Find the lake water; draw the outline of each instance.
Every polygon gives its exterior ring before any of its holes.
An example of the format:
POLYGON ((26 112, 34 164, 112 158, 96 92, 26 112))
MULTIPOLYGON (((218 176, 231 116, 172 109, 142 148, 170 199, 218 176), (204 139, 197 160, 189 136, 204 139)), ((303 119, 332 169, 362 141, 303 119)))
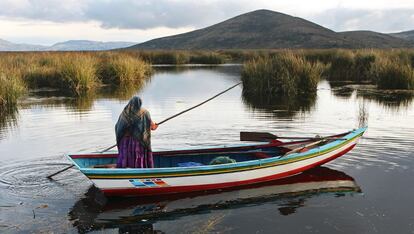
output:
POLYGON ((305 100, 275 100, 272 104, 242 98, 242 87, 237 87, 216 99, 194 110, 163 124, 153 134, 153 149, 158 150, 239 144, 239 131, 268 131, 281 136, 310 136, 340 133, 365 125, 370 127, 355 149, 321 168, 286 180, 234 191, 178 197, 172 196, 167 199, 116 199, 106 200, 81 173, 73 169, 56 176, 54 180, 47 180, 45 176, 64 167, 69 163, 62 155, 68 152, 88 152, 103 149, 114 144, 114 124, 129 98, 136 94, 142 97, 144 106, 149 110, 153 119, 159 121, 200 102, 240 81, 240 65, 225 65, 216 67, 158 67, 150 80, 144 85, 121 90, 103 92, 80 99, 65 98, 54 92, 45 90, 31 93, 19 106, 18 110, 1 117, 0 130, 0 233, 52 232, 133 233, 139 232, 194 233, 217 232, 246 233, 414 233, 414 185, 414 105, 410 96, 372 91, 369 87, 331 84, 326 81, 320 82, 316 96, 305 100))

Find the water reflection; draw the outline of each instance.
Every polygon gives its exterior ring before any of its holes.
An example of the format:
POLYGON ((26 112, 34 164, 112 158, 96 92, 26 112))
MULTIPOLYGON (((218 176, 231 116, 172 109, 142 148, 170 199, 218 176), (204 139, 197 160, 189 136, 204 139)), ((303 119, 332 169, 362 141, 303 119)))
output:
POLYGON ((231 75, 240 76, 240 73, 242 68, 241 64, 233 64, 211 65, 197 65, 192 64, 188 65, 173 66, 167 65, 158 65, 154 66, 156 73, 160 73, 177 74, 182 73, 188 71, 207 70, 211 70, 217 73, 227 75, 231 75))
POLYGON ((258 110, 263 112, 269 114, 269 117, 286 118, 292 118, 298 114, 310 112, 314 108, 316 101, 317 94, 301 95, 290 97, 281 97, 271 100, 257 96, 253 96, 247 95, 243 92, 242 99, 246 106, 253 110, 258 110))
POLYGON ((373 101, 388 108, 395 109, 397 110, 403 108, 407 108, 411 106, 414 97, 414 93, 410 91, 391 91, 377 90, 373 89, 375 90, 357 90, 357 97, 364 98, 362 99, 373 101))
POLYGON ((17 126, 18 120, 18 112, 19 114, 17 107, 12 107, 8 108, 0 110, 0 140, 4 139, 6 136, 8 128, 9 129, 11 129, 17 126))
POLYGON ((19 107, 23 109, 30 109, 38 106, 45 107, 59 107, 63 106, 68 108, 76 112, 86 112, 91 111, 93 107, 96 100, 101 99, 128 100, 142 90, 145 86, 147 81, 145 81, 130 83, 117 86, 105 86, 98 90, 89 92, 89 93, 79 96, 68 96, 63 94, 59 91, 55 90, 38 90, 31 93, 30 98, 26 99, 19 107))
POLYGON ((341 82, 329 82, 332 92, 336 97, 348 99, 351 98, 354 93, 356 93, 356 97, 365 100, 373 101, 379 104, 388 108, 392 108, 397 110, 401 108, 407 108, 411 105, 414 98, 414 92, 405 90, 378 90, 375 85, 353 84, 341 82))
POLYGON ((205 192, 182 195, 176 195, 142 198, 123 198, 107 200, 96 188, 91 187, 84 197, 75 203, 69 214, 79 232, 83 233, 89 231, 110 228, 119 228, 120 233, 130 230, 141 230, 154 231, 152 225, 158 221, 171 219, 218 210, 225 210, 262 205, 265 203, 276 204, 278 210, 281 215, 289 215, 297 212, 300 207, 306 206, 307 199, 323 194, 338 196, 350 193, 357 193, 361 192, 353 178, 340 171, 334 170, 324 167, 319 167, 295 176, 258 185, 246 186, 239 190, 230 189, 218 192, 205 192))

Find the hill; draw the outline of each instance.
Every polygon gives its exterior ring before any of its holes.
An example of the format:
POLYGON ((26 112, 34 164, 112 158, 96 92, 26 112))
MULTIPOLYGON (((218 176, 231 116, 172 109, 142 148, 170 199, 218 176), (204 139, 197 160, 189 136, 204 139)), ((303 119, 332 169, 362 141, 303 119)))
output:
POLYGON ((47 48, 46 49, 46 50, 53 51, 89 51, 108 50, 127 47, 136 44, 132 42, 102 42, 98 41, 80 40, 71 40, 69 41, 68 41, 57 43, 47 48))
POLYGON ((407 40, 384 34, 366 31, 358 31, 338 33, 314 23, 301 18, 295 17, 285 14, 268 10, 259 10, 243 14, 217 24, 201 29, 181 34, 151 40, 128 48, 129 49, 268 49, 291 48, 383 48, 406 47, 410 45, 407 40))
POLYGON ((407 31, 396 33, 392 33, 389 35, 396 37, 412 41, 414 41, 414 30, 410 30, 412 31, 407 31))
POLYGON ((45 47, 40 45, 22 44, 13 43, 5 40, 0 39, 0 51, 38 51, 44 49, 45 47))
POLYGON ((351 39, 355 41, 356 45, 355 47, 374 48, 395 48, 410 47, 414 44, 405 39, 393 36, 389 34, 385 34, 371 31, 347 31, 338 33, 345 37, 343 38, 351 39))
POLYGON ((4 40, 0 39, 0 51, 95 51, 116 49, 123 48, 137 44, 133 42, 102 42, 98 41, 78 40, 73 40, 62 42, 57 43, 51 46, 46 46, 27 44, 18 44, 14 43, 4 40))

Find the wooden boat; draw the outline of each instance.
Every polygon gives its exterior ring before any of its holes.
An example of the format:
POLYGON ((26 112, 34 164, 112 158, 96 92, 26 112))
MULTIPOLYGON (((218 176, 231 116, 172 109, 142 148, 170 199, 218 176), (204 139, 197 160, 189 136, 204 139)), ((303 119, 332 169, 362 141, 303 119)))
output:
POLYGON ((248 184, 254 184, 283 178, 298 174, 304 171, 326 163, 345 154, 353 148, 366 130, 366 127, 325 138, 285 142, 277 141, 239 146, 216 148, 166 151, 154 152, 154 158, 155 168, 96 168, 97 166, 116 163, 117 153, 113 152, 103 153, 75 154, 66 155, 80 171, 86 176, 107 196, 146 196, 222 189, 242 186, 248 184), (209 165, 210 161, 219 156, 227 156, 237 161, 232 163, 214 165, 209 165), (204 164, 200 166, 179 167, 178 163, 193 162, 204 164))
POLYGON ((138 228, 160 220, 171 220, 202 213, 218 210, 239 209, 243 207, 259 206, 265 203, 276 204, 281 215, 288 215, 295 212, 303 206, 309 198, 320 195, 333 196, 340 194, 356 194, 361 192, 360 188, 352 177, 343 172, 324 167, 317 167, 295 176, 257 184, 246 185, 239 188, 231 188, 218 191, 217 190, 162 196, 141 197, 140 199, 133 198, 107 199, 93 186, 88 190, 84 197, 77 201, 71 209, 69 215, 72 220, 77 220, 75 225, 81 234, 93 230, 102 230, 106 228, 123 228, 133 226, 138 228))

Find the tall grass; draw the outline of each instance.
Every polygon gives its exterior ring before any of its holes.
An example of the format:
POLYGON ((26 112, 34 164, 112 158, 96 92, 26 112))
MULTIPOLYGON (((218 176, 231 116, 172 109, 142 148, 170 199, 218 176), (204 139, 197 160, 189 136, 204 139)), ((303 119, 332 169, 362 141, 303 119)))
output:
POLYGON ((169 64, 173 65, 188 64, 221 64, 227 62, 227 57, 224 53, 209 51, 153 51, 148 51, 130 52, 128 53, 139 57, 152 64, 169 64))
POLYGON ((414 69, 408 61, 400 61, 403 59, 396 57, 392 58, 382 58, 377 61, 374 66, 375 68, 375 72, 374 79, 379 89, 414 89, 414 69))
POLYGON ((247 62, 243 66, 242 76, 243 86, 243 93, 248 96, 253 95, 259 95, 263 97, 272 98, 279 96, 294 96, 300 94, 306 94, 315 93, 317 89, 317 84, 323 71, 321 63, 309 63, 303 56, 289 52, 284 52, 268 57, 260 57, 247 62))
POLYGON ((97 62, 96 58, 89 56, 78 56, 74 58, 70 56, 67 58, 62 58, 58 72, 58 76, 60 79, 59 86, 64 89, 67 88, 71 91, 77 94, 83 94, 90 90, 94 89, 98 86, 100 82, 97 76, 96 72, 97 62))
POLYGON ((151 74, 152 70, 150 65, 142 60, 130 56, 110 55, 105 56, 99 66, 98 71, 99 78, 106 84, 111 84, 120 85, 132 82, 139 82, 143 80, 151 74))
POLYGON ((414 80, 413 76, 414 60, 414 51, 410 50, 329 50, 324 52, 316 51, 316 54, 310 52, 306 52, 306 57, 313 61, 319 61, 329 65, 325 73, 328 80, 335 81, 369 82, 377 85, 379 89, 414 89, 414 80))
POLYGON ((57 89, 64 93, 71 94, 78 96, 96 89, 102 84, 111 84, 118 85, 132 81, 141 81, 147 78, 151 71, 150 65, 137 56, 132 56, 128 53, 110 52, 36 52, 32 53, 0 53, 0 104, 2 107, 16 104, 19 97, 25 92, 27 88, 33 89, 42 88, 52 88, 57 89))
POLYGON ((18 98, 26 92, 26 88, 23 82, 22 83, 20 72, 13 68, 9 69, 0 66, 0 105, 1 111, 8 109, 16 105, 18 98))
POLYGON ((350 50, 338 50, 333 53, 330 59, 330 67, 327 72, 327 76, 329 80, 340 81, 352 81, 361 82, 370 81, 372 77, 373 69, 373 64, 378 56, 379 55, 371 51, 362 51, 354 52, 350 50))

